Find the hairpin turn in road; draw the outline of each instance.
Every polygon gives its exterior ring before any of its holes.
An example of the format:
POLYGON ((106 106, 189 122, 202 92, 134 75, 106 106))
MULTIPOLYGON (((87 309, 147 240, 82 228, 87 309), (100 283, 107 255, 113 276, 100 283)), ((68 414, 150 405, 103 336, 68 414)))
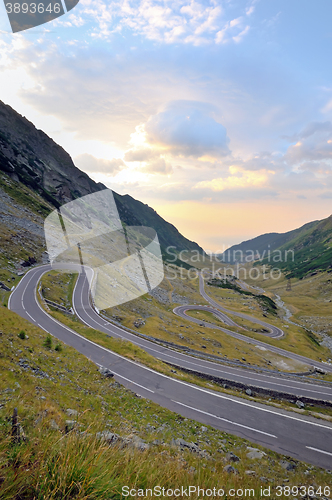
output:
MULTIPOLYGON (((159 373, 121 356, 90 341, 48 315, 41 307, 36 296, 36 289, 41 276, 53 268, 49 264, 31 269, 22 279, 10 296, 8 307, 13 311, 53 335, 64 343, 73 347, 96 364, 109 368, 120 383, 141 395, 171 410, 217 428, 237 435, 281 453, 326 468, 330 468, 332 453, 332 424, 318 419, 278 409, 186 383, 159 373)), ((292 390, 299 394, 304 394, 306 390, 316 393, 320 392, 327 400, 332 400, 332 390, 328 386, 303 383, 257 373, 224 366, 188 356, 140 338, 121 328, 105 321, 92 307, 89 300, 89 286, 85 270, 79 274, 73 296, 73 307, 79 318, 89 326, 118 338, 125 338, 138 345, 156 357, 171 362, 176 356, 177 364, 194 363, 198 371, 209 370, 227 372, 230 377, 247 377, 248 382, 265 384, 285 384, 285 392, 292 390)), ((68 269, 81 270, 74 265, 68 269)))

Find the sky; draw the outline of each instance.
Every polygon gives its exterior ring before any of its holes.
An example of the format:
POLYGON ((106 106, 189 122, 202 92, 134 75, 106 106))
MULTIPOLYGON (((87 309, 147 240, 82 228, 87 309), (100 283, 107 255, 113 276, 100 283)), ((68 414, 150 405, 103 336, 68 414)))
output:
POLYGON ((222 251, 228 246, 267 232, 284 232, 332 214, 332 2, 328 0, 160 0, 126 0, 120 1, 82 0, 71 12, 47 24, 14 35, 11 31, 4 5, 0 4, 0 99, 26 117, 68 151, 76 165, 97 181, 121 194, 128 194, 146 203, 179 229, 181 233, 210 251, 222 251))

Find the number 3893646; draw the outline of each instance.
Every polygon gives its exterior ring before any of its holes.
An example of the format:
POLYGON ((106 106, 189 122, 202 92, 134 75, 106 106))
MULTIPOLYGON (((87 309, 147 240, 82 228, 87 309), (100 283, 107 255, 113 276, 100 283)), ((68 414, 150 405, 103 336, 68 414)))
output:
POLYGON ((59 14, 61 11, 61 4, 59 3, 52 4, 52 3, 48 4, 47 6, 42 3, 21 3, 23 4, 17 3, 6 3, 6 10, 8 14, 22 14, 20 13, 27 14, 27 13, 34 14, 52 13, 59 14))

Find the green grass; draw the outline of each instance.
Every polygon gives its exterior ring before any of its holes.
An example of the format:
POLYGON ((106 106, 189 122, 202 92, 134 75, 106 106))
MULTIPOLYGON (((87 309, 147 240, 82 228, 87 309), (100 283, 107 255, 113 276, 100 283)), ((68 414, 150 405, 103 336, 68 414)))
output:
POLYGON ((4 308, 0 308, 1 351, 0 360, 1 371, 0 394, 0 496, 2 500, 56 500, 121 499, 121 488, 125 485, 135 488, 152 488, 158 484, 168 488, 198 484, 206 488, 217 486, 225 488, 253 487, 258 496, 263 475, 266 479, 264 484, 273 488, 287 477, 290 484, 330 484, 331 475, 321 469, 297 462, 295 471, 287 472, 279 465, 283 456, 268 450, 265 457, 257 462, 246 457, 249 442, 207 426, 207 431, 201 431, 201 424, 160 407, 151 401, 138 397, 112 380, 102 377, 94 364, 68 346, 60 353, 43 346, 46 333, 4 308), (123 436, 138 435, 151 445, 149 450, 141 452, 134 448, 109 446, 97 439, 96 433, 105 429, 123 436), (195 442, 208 453, 206 458, 170 446, 171 438, 179 438, 195 442), (15 406, 18 410, 19 422, 23 427, 27 440, 18 444, 12 443, 10 418, 15 406), (223 472, 228 451, 234 452, 241 460, 233 465, 239 470, 238 476, 223 472), (68 407, 77 411, 78 430, 65 434, 65 420, 74 418, 66 415, 68 407), (21 366, 18 359, 24 359, 29 366, 39 369, 42 375, 21 366), (20 339, 17 334, 23 329, 30 339, 20 339), (256 470, 255 476, 247 476, 245 470, 256 470), (160 445, 151 444, 156 439, 161 439, 160 445))
MULTIPOLYGON (((286 400, 272 399, 267 395, 257 395, 253 398, 247 396, 243 390, 237 387, 228 386, 226 390, 222 385, 203 377, 189 374, 178 368, 175 374, 172 367, 167 364, 157 360, 130 342, 115 339, 97 330, 93 330, 84 325, 74 316, 69 316, 49 306, 47 310, 53 317, 94 342, 119 354, 140 363, 168 376, 174 378, 208 388, 234 395, 241 394, 242 397, 282 408, 296 411, 298 407, 286 400)), ((217 349, 218 354, 230 360, 243 361, 248 364, 292 372, 302 372, 307 371, 308 367, 301 363, 267 351, 263 352, 257 348, 223 334, 222 344, 210 335, 214 331, 208 330, 209 338, 206 331, 203 327, 200 331, 201 342, 207 345, 211 344, 217 349)), ((60 279, 62 293, 72 285, 73 281, 66 278, 61 282, 63 274, 56 271, 51 275, 43 275, 42 280, 46 277, 54 283, 55 289, 60 282, 56 278, 60 279)), ((208 321, 214 318, 213 314, 203 311, 188 311, 193 316, 198 318, 200 314, 208 321)), ((330 410, 325 411, 321 409, 320 413, 316 412, 321 418, 325 418, 324 413, 330 419, 330 410)), ((315 411, 310 408, 305 411, 308 415, 315 411)), ((42 306, 46 307, 43 301, 39 300, 42 306)), ((215 318, 218 324, 219 319, 215 318)), ((324 375, 324 379, 329 377, 324 375)))
MULTIPOLYGON (((275 355, 259 349, 242 341, 234 339, 217 329, 202 327, 188 320, 178 318, 173 312, 174 305, 163 305, 147 295, 106 312, 111 319, 115 315, 121 317, 121 324, 133 329, 133 321, 139 317, 144 317, 145 323, 138 331, 152 336, 179 344, 185 345, 193 349, 226 357, 231 360, 241 360, 245 357, 245 362, 259 366, 291 371, 306 371, 306 366, 301 363, 296 363, 284 357, 275 355)), ((238 324, 246 329, 227 327, 231 330, 244 334, 256 339, 314 359, 328 359, 329 355, 328 349, 321 346, 305 330, 292 325, 288 328, 283 328, 286 334, 285 338, 277 340, 266 337, 258 333, 262 327, 255 323, 230 314, 229 316, 238 324)), ((267 318, 263 316, 263 311, 253 294, 245 296, 232 289, 227 289, 210 286, 206 286, 207 293, 227 308, 246 313, 282 328, 284 323, 273 315, 267 318), (254 310, 250 310, 247 305, 242 304, 243 297, 254 310)), ((70 299, 76 276, 54 271, 44 275, 42 279, 42 286, 45 297, 59 303, 59 296, 68 308, 71 304, 70 299)), ((78 322, 72 317, 65 317, 59 312, 53 311, 54 316, 83 335, 121 354, 124 349, 117 344, 112 344, 112 340, 104 334, 92 330, 78 322)), ((197 292, 198 280, 179 280, 165 281, 165 291, 170 285, 179 293, 188 296, 190 303, 202 303, 197 292)), ((226 326, 211 314, 205 318, 214 325, 226 326)), ((153 357, 150 359, 144 358, 144 363, 148 362, 150 366, 160 370, 153 357)), ((191 314, 197 318, 205 316, 201 312, 191 314)), ((186 274, 186 270, 181 270, 183 278, 186 274)), ((143 350, 139 355, 143 360, 143 350)))
MULTIPOLYGON (((301 233, 289 242, 280 247, 281 252, 289 250, 294 251, 294 258, 281 262, 273 262, 273 266, 282 270, 288 278, 301 278, 313 272, 324 271, 331 268, 332 254, 331 238, 332 234, 332 216, 317 223, 306 231, 301 233)), ((268 260, 264 259, 256 264, 259 265, 268 264, 268 260)))
POLYGON ((50 271, 42 276, 41 285, 42 294, 44 298, 64 306, 70 308, 72 304, 72 298, 73 290, 79 273, 71 273, 55 271, 50 271))
POLYGON ((55 351, 60 352, 62 352, 63 348, 61 343, 57 343, 55 346, 55 351))
POLYGON ((19 204, 30 209, 32 212, 40 214, 45 217, 50 213, 53 208, 46 202, 33 190, 25 186, 21 183, 14 181, 7 175, 1 172, 0 177, 0 187, 19 204))
MULTIPOLYGON (((95 343, 131 360, 136 362, 141 363, 150 368, 171 377, 175 377, 172 371, 172 367, 148 354, 144 350, 128 341, 111 337, 101 331, 90 328, 83 324, 74 316, 69 317, 51 306, 47 306, 47 313, 62 323, 71 328, 79 334, 95 343)), ((204 382, 196 377, 185 374, 179 370, 177 374, 177 378, 190 383, 195 383, 200 385, 204 385, 204 382)), ((45 309, 45 304, 39 299, 41 304, 45 309)))
MULTIPOLYGON (((220 347, 218 352, 230 360, 242 361, 242 362, 256 366, 293 373, 296 372, 302 373, 308 371, 309 366, 304 363, 296 361, 284 356, 273 353, 267 350, 263 351, 256 347, 243 341, 232 338, 225 333, 220 332, 218 339, 223 336, 220 347)), ((254 333, 251 328, 249 331, 249 326, 255 325, 255 332, 259 331, 259 326, 246 320, 234 316, 233 320, 244 326, 246 330, 226 325, 211 313, 204 311, 198 311, 190 310, 186 312, 190 316, 206 321, 210 323, 250 337, 254 337, 264 342, 268 337, 254 333)), ((203 338, 215 338, 211 334, 211 329, 207 329, 203 338)))
MULTIPOLYGON (((171 311, 163 311, 164 321, 167 325, 167 330, 177 332, 175 340, 171 335, 163 337, 178 344, 184 343, 195 349, 207 352, 212 352, 225 357, 230 360, 240 360, 244 357, 247 363, 263 367, 273 366, 278 370, 278 364, 283 357, 277 356, 271 356, 253 346, 249 345, 242 341, 234 339, 220 331, 201 327, 190 322, 179 318, 171 311), (179 324, 190 325, 190 328, 179 328, 179 324), (183 335, 183 339, 177 335, 183 335)), ((157 370, 172 376, 169 366, 156 361, 153 357, 147 357, 145 352, 137 349, 132 344, 129 350, 124 348, 125 344, 120 344, 101 332, 89 328, 82 324, 73 317, 68 317, 50 307, 51 313, 55 318, 64 323, 88 338, 122 355, 133 356, 134 351, 136 359, 157 370)), ((51 301, 64 303, 67 307, 71 305, 70 301, 73 286, 77 275, 71 278, 69 274, 53 271, 44 275, 41 280, 43 295, 51 301)), ((145 319, 146 324, 137 331, 146 333, 155 337, 164 338, 160 335, 156 335, 160 326, 160 316, 156 314, 145 319)), ((121 318, 125 317, 126 310, 126 321, 121 322, 126 326, 133 327, 132 322, 138 315, 129 310, 132 303, 122 306, 121 318)), ((149 302, 147 296, 135 301, 136 309, 148 305, 153 308, 153 301, 149 302)), ((206 319, 212 323, 222 326, 226 326, 211 314, 207 313, 206 319)), ((290 362, 290 371, 304 371, 303 365, 296 366, 290 362)), ((250 323, 250 328, 260 328, 256 323, 250 323)), ((202 384, 201 380, 191 379, 191 382, 202 384)), ((194 317, 201 317, 202 311, 197 314, 193 313, 194 317)), ((249 323, 244 320, 239 320, 243 323, 249 323)), ((242 333, 246 333, 242 330, 238 329, 242 333)))
MULTIPOLYGON (((240 295, 235 291, 210 286, 206 287, 206 291, 211 297, 229 310, 233 310, 237 312, 245 313, 271 324, 281 328, 285 331, 285 336, 279 339, 264 337, 253 331, 253 327, 254 323, 252 321, 244 320, 230 313, 229 317, 249 331, 245 332, 233 327, 229 327, 230 330, 237 331, 245 334, 257 340, 261 340, 267 343, 310 358, 318 360, 326 360, 331 357, 331 353, 328 348, 322 346, 314 340, 313 336, 308 334, 307 329, 286 322, 271 314, 267 317, 263 317, 263 311, 258 307, 255 308, 254 302, 243 303, 240 295)), ((310 292, 306 295, 305 300, 301 300, 301 306, 305 310, 307 302, 315 304, 316 312, 321 306, 310 296, 310 292)), ((266 286, 267 282, 254 283, 259 286, 266 286)), ((272 288, 267 287, 268 291, 276 290, 276 287, 272 288)), ((261 328, 255 324, 254 329, 261 328)), ((293 293, 292 300, 295 295, 293 293)))
POLYGON ((53 344, 52 337, 50 334, 48 334, 45 339, 43 343, 43 346, 49 349, 52 349, 53 344))
POLYGON ((208 285, 226 289, 234 290, 241 295, 244 295, 252 297, 259 303, 265 312, 275 315, 277 314, 277 307, 274 301, 269 297, 265 295, 261 294, 255 294, 249 291, 244 290, 239 287, 236 283, 231 283, 227 280, 223 280, 215 278, 207 282, 208 285))

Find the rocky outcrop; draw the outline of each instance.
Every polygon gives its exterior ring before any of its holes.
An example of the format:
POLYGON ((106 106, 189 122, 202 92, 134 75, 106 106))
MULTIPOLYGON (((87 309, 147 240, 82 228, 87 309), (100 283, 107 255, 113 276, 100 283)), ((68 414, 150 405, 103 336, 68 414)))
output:
MULTIPOLYGON (((37 129, 33 124, 14 110, 9 106, 0 101, 0 170, 10 176, 12 180, 23 184, 42 196, 48 203, 57 208, 66 203, 82 196, 106 189, 105 185, 95 182, 85 173, 75 166, 69 154, 42 131, 37 129)), ((182 236, 174 226, 163 219, 149 206, 127 195, 122 196, 114 192, 114 196, 120 217, 123 223, 129 226, 145 226, 155 228, 165 257, 167 258, 167 247, 172 246, 179 251, 185 249, 203 252, 202 248, 182 236)))
POLYGON ((46 200, 57 206, 82 196, 105 188, 105 186, 96 183, 76 167, 68 153, 43 132, 39 130, 30 122, 11 108, 0 101, 0 169, 9 174, 13 179, 17 180, 39 192, 46 200))

